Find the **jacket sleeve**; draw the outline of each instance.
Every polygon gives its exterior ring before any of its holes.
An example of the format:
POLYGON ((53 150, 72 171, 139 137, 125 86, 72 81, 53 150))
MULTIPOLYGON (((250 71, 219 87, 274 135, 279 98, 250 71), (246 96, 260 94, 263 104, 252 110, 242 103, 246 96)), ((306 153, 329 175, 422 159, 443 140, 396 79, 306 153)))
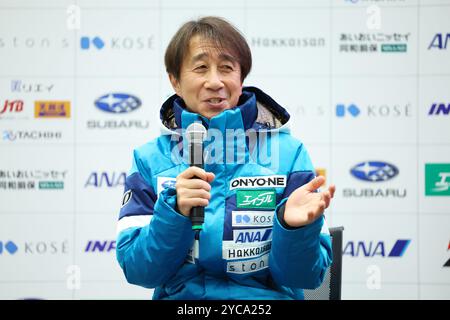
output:
POLYGON ((165 189, 157 196, 152 186, 145 177, 152 177, 144 170, 135 151, 132 169, 126 179, 124 196, 117 226, 116 256, 128 282, 134 284, 149 288, 154 288, 163 284, 174 275, 183 264, 194 238, 190 220, 174 210, 176 202, 176 191, 173 187, 165 189))
POLYGON ((283 195, 283 199, 276 208, 273 229, 272 247, 269 259, 269 266, 272 277, 277 284, 293 288, 313 289, 319 287, 323 280, 327 269, 331 265, 332 259, 332 253, 331 240, 324 216, 323 215, 310 224, 299 228, 291 228, 287 229, 278 219, 278 212, 285 204, 290 194, 299 187, 307 183, 315 177, 315 171, 312 165, 308 154, 304 148, 300 146, 293 166, 288 177, 287 184, 283 195))

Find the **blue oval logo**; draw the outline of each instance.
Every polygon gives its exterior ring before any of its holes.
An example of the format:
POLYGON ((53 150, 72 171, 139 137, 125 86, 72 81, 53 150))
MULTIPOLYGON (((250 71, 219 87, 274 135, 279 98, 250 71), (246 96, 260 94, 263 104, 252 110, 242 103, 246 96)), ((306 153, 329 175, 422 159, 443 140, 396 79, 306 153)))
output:
POLYGON ((98 98, 95 102, 95 106, 101 110, 106 112, 113 113, 128 113, 135 110, 141 106, 141 100, 135 96, 129 94, 123 93, 110 93, 98 98))
POLYGON ((378 161, 365 161, 367 162, 362 162, 354 166, 350 171, 353 176, 358 179, 364 181, 375 182, 386 181, 391 179, 398 175, 399 171, 397 167, 393 165, 386 162, 378 161))
POLYGON ((163 181, 162 186, 164 188, 175 187, 176 181, 174 180, 169 180, 164 182, 163 181))

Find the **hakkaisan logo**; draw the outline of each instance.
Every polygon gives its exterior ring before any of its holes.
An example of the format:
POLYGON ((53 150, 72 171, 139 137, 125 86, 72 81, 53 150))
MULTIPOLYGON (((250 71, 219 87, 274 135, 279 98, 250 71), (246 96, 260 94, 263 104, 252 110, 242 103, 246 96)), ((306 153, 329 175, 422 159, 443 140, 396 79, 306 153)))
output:
POLYGON ((266 241, 266 242, 249 245, 243 246, 240 244, 236 244, 232 242, 228 241, 224 241, 223 244, 222 257, 227 260, 242 259, 252 258, 260 256, 269 252, 271 248, 271 241, 266 241))
POLYGON ((238 188, 241 189, 268 188, 266 187, 286 187, 286 175, 274 175, 272 176, 265 176, 245 177, 241 177, 233 179, 230 183, 230 191, 238 188))

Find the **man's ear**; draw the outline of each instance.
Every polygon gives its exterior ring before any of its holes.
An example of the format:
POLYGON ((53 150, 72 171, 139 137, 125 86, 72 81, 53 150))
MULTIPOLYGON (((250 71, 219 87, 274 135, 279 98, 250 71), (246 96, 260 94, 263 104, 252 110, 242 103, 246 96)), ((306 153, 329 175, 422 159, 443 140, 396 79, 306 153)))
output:
POLYGON ((181 97, 181 93, 179 81, 176 79, 174 75, 170 74, 169 75, 169 79, 173 88, 177 95, 181 97))

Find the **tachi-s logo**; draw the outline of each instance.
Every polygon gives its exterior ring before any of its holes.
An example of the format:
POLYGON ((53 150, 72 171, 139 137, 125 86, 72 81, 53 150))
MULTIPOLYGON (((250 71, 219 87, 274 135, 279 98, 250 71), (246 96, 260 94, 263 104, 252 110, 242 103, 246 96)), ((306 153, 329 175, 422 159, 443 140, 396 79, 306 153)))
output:
POLYGON ((386 181, 391 179, 398 175, 399 171, 397 167, 393 165, 386 162, 378 161, 365 161, 367 162, 362 162, 354 166, 350 171, 353 176, 358 179, 364 181, 375 182, 386 181))
POLYGON ((110 93, 98 98, 95 102, 95 106, 101 110, 106 112, 113 113, 127 113, 135 110, 141 106, 141 100, 135 96, 125 93, 110 93))

